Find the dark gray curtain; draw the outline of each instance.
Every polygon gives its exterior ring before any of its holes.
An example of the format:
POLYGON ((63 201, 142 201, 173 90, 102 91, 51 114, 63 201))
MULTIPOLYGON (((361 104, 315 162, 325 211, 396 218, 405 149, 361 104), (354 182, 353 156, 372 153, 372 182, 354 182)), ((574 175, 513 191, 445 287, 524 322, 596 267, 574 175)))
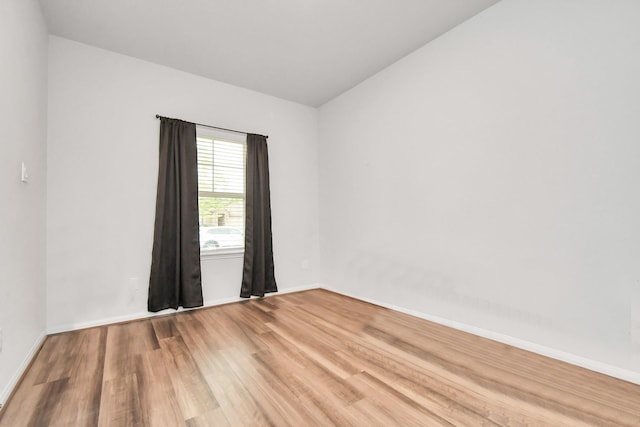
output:
POLYGON ((268 157, 266 137, 261 135, 247 134, 246 196, 246 220, 243 276, 240 296, 247 298, 253 295, 262 297, 266 293, 277 292, 277 288, 274 273, 272 241, 270 195, 268 157))
POLYGON ((198 192, 196 124, 174 119, 160 117, 159 166, 155 224, 148 301, 148 310, 154 312, 169 308, 177 309, 180 305, 186 308, 203 306, 201 279, 199 236, 198 192))

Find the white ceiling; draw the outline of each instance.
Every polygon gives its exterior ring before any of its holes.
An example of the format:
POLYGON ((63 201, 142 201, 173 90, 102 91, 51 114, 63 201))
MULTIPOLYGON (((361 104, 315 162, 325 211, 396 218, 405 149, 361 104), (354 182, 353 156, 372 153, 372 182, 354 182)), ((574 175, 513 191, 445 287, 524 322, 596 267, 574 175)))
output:
POLYGON ((315 107, 321 105, 493 4, 499 0, 135 0, 40 0, 50 33, 59 36, 206 77, 315 107))

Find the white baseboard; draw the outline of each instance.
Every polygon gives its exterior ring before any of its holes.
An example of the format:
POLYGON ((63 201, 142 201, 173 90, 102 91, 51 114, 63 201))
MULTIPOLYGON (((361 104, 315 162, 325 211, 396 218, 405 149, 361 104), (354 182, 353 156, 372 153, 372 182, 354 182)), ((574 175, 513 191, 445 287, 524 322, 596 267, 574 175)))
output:
MULTIPOLYGON (((282 294, 291 293, 309 290, 314 289, 318 289, 322 287, 321 285, 317 283, 312 283, 314 284, 309 284, 305 285, 290 287, 279 290, 278 294, 282 294)), ((274 295, 278 295, 276 294, 271 294, 274 295)))
POLYGON ((640 385, 640 373, 583 357, 570 353, 500 333, 488 330, 452 320, 410 309, 343 292, 327 286, 321 285, 320 287, 334 292, 420 318, 459 330, 496 341, 571 364, 640 385))
POLYGON ((0 406, 4 406, 11 393, 15 387, 32 360, 38 351, 43 342, 45 338, 45 333, 46 332, 42 331, 35 340, 32 346, 29 351, 25 356, 23 360, 18 368, 8 383, 5 387, 0 394, 0 406))
POLYGON ((92 320, 90 321, 69 323, 50 326, 47 327, 47 333, 48 335, 66 332, 111 324, 146 318, 162 313, 137 312, 124 315, 92 320))
MULTIPOLYGON (((144 311, 132 313, 124 315, 99 319, 83 322, 79 322, 49 326, 47 329, 47 334, 53 334, 83 329, 117 323, 147 318, 170 313, 185 311, 181 306, 178 310, 169 309, 154 313, 144 311)), ((205 300, 203 307, 198 307, 200 308, 216 306, 233 302, 246 301, 246 298, 234 297, 222 298, 209 300, 205 300)), ((285 288, 281 289, 276 293, 266 295, 266 297, 274 295, 290 293, 319 288, 317 283, 305 285, 285 288)))
MULTIPOLYGON (((277 293, 266 294, 265 296, 266 298, 277 295, 291 293, 320 288, 320 285, 316 283, 306 285, 290 287, 281 289, 279 289, 277 293)), ((233 297, 228 298, 218 299, 212 300, 208 300, 204 302, 204 307, 208 307, 220 305, 235 302, 246 301, 248 298, 233 297)))

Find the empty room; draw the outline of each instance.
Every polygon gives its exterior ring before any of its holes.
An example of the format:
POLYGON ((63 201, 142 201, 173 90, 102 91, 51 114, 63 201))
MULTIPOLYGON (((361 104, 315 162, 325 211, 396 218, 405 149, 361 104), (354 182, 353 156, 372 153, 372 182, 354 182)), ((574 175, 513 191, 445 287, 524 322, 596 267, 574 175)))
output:
POLYGON ((640 426, 640 2, 633 0, 245 0, 239 1, 1 0, 0 11, 0 426, 481 426, 640 426))

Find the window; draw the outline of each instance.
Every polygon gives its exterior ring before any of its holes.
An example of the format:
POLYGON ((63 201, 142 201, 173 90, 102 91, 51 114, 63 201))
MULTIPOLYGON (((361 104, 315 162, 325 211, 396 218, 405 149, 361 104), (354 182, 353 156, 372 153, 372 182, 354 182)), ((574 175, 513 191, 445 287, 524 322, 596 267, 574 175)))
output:
POLYGON ((244 244, 245 209, 245 173, 246 145, 244 135, 231 134, 198 127, 197 134, 198 176, 200 240, 201 250, 205 253, 219 253, 238 252, 243 250, 244 244))

